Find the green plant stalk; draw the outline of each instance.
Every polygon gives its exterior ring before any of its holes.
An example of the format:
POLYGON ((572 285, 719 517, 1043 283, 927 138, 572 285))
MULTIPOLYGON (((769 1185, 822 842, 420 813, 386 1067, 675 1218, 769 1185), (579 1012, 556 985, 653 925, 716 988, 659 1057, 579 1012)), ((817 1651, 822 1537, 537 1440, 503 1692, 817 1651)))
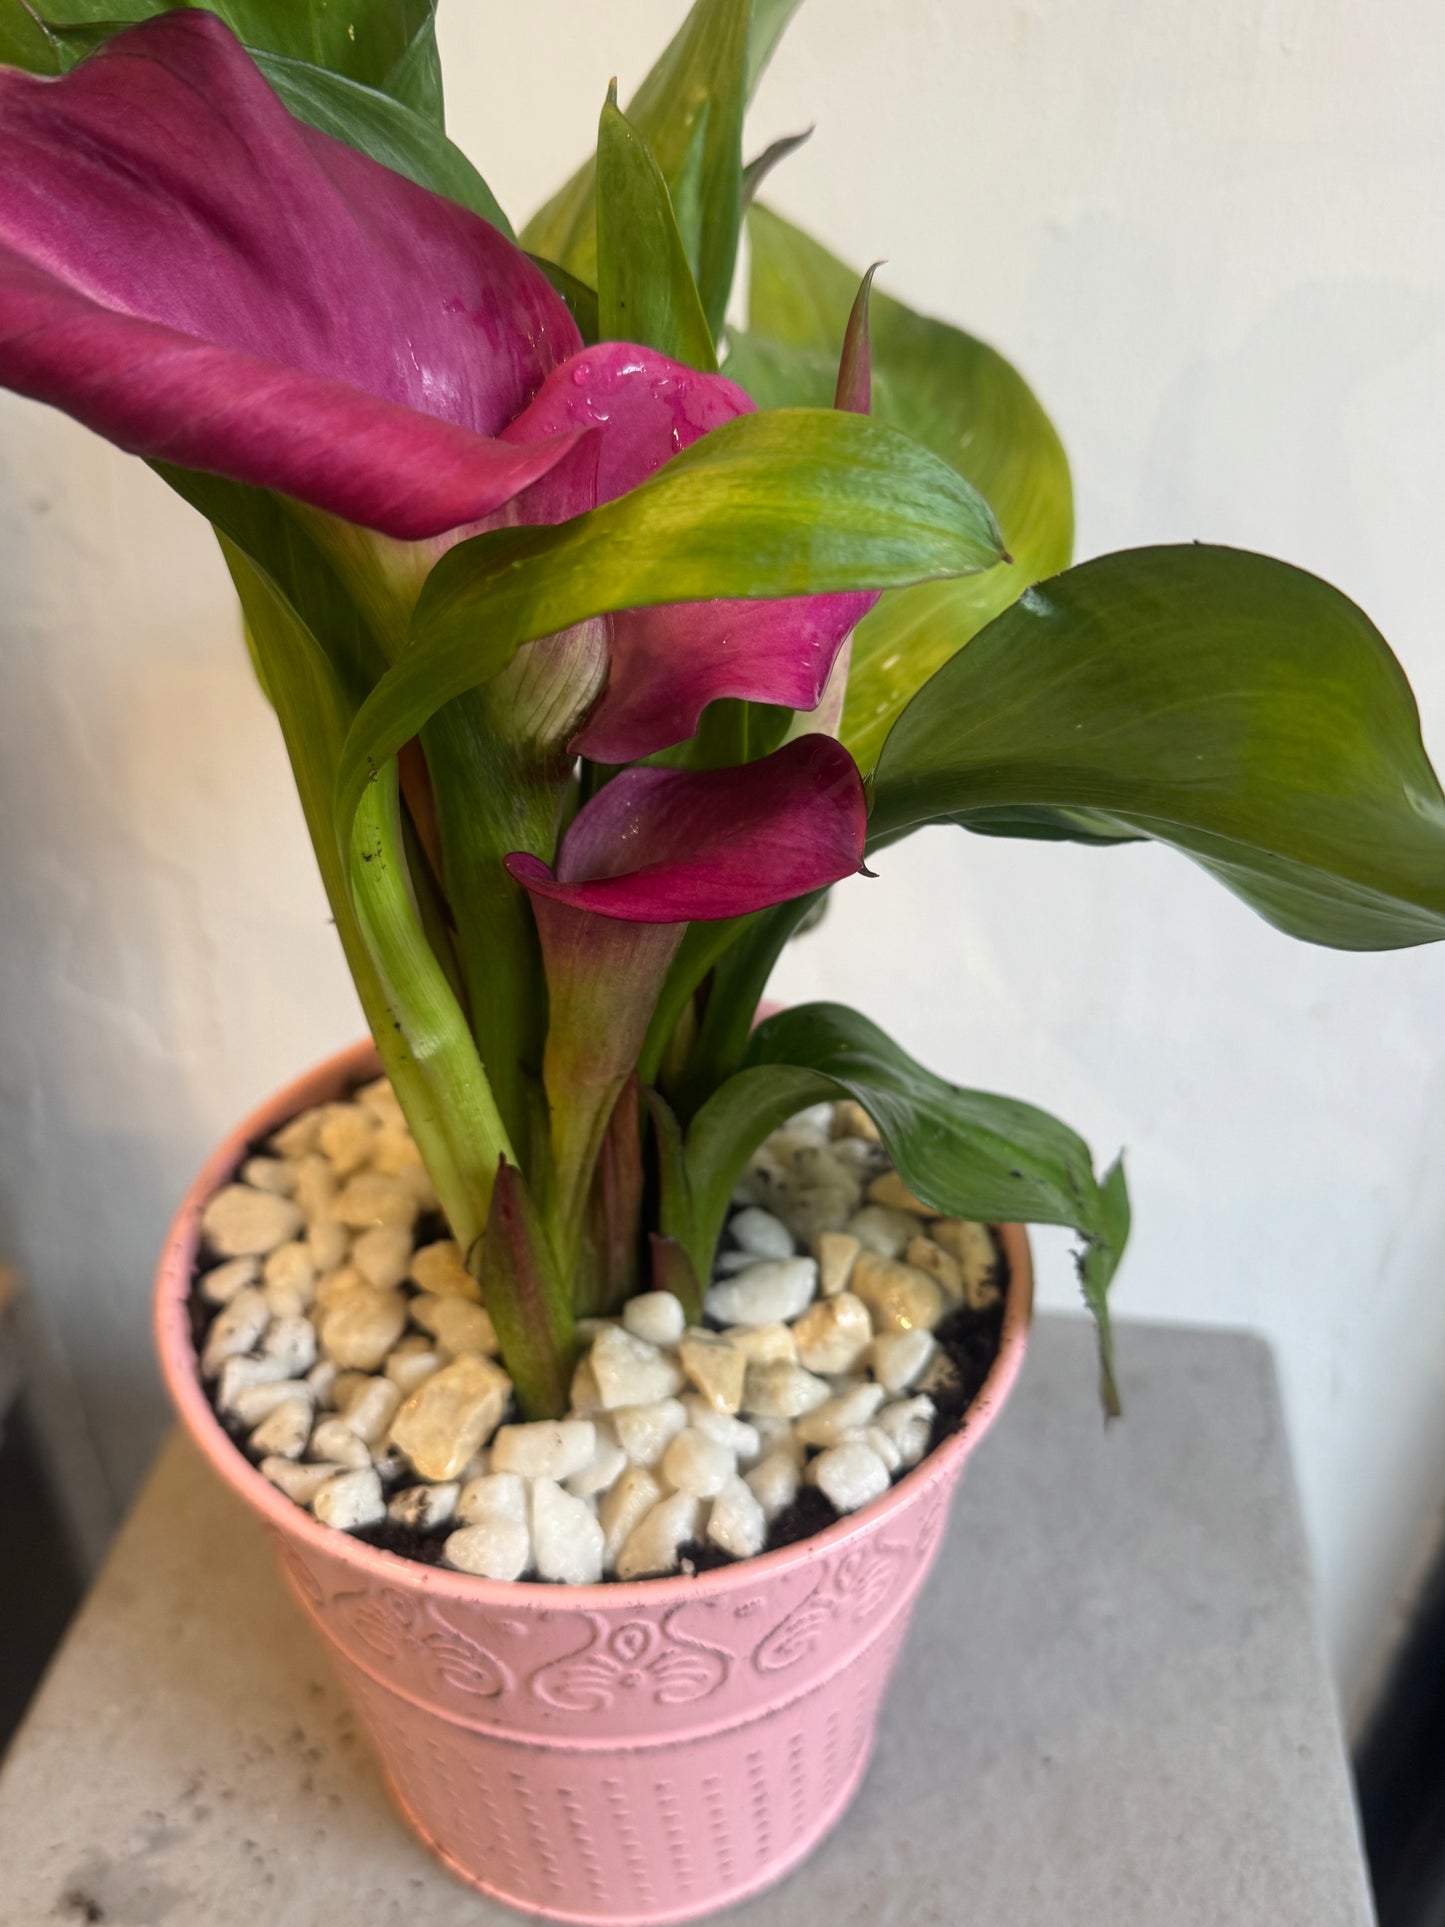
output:
POLYGON ((456 1155, 446 1100, 394 1014, 383 978, 362 929, 332 826, 331 803, 337 763, 352 712, 326 654, 276 585, 236 544, 217 530, 217 537, 241 603, 249 643, 280 725, 333 919, 367 1022, 414 1139, 458 1240, 475 1239, 481 1228, 473 1202, 475 1193, 456 1155))
POLYGON ((426 937, 405 864, 396 767, 393 762, 377 775, 358 807, 352 837, 350 881, 357 922, 383 990, 391 1023, 403 1036, 423 1078, 444 1157, 433 1178, 457 1240, 473 1256, 485 1226, 496 1169, 503 1155, 515 1162, 515 1154, 460 1005, 426 937))

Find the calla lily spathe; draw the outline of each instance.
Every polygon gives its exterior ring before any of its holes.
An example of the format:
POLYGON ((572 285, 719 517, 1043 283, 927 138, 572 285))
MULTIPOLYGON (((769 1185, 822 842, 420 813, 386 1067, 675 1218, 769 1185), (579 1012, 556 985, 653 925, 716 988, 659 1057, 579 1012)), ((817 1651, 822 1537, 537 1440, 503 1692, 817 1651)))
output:
MULTIPOLYGON (((737 385, 622 342, 585 350, 567 308, 532 262, 487 222, 290 117, 229 29, 212 15, 185 10, 123 32, 60 80, 0 68, 0 158, 8 185, 0 207, 0 384, 63 409, 131 453, 274 490, 382 535, 414 543, 498 525, 559 522, 626 491, 717 424, 753 408, 737 385)), ((600 760, 623 762, 686 739, 711 699, 737 695, 809 709, 818 703, 838 649, 873 597, 840 594, 782 601, 698 603, 611 617, 611 676, 576 748, 600 760)))

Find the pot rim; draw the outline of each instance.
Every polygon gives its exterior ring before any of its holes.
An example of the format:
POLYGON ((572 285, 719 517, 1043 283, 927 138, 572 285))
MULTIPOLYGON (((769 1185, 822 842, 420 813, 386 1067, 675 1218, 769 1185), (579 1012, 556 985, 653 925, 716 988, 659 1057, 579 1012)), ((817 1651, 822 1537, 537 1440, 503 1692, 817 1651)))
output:
POLYGON ((879 1498, 809 1538, 700 1573, 566 1587, 539 1580, 495 1581, 419 1562, 379 1548, 319 1521, 266 1480, 221 1425, 203 1388, 189 1321, 188 1301, 204 1205, 237 1171, 253 1144, 304 1110, 381 1073, 374 1044, 369 1037, 331 1055, 270 1096, 221 1139, 196 1174, 168 1230, 157 1269, 153 1327, 167 1390, 189 1433, 227 1484, 281 1534, 360 1570, 378 1585, 406 1585, 435 1596, 511 1612, 540 1608, 613 1613, 669 1607, 754 1587, 782 1570, 828 1555, 853 1540, 865 1538, 893 1509, 952 1477, 956 1462, 968 1456, 1001 1408, 1022 1366, 1033 1303, 1032 1256, 1023 1226, 996 1226, 1011 1271, 998 1353, 960 1428, 879 1498))

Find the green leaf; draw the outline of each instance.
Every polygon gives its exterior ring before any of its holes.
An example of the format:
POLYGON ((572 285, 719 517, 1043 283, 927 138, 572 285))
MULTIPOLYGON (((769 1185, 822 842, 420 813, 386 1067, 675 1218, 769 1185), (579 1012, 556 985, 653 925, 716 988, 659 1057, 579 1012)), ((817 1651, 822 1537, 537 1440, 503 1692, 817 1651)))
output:
POLYGON ((1445 798, 1422 745, 1417 709, 1399 665, 1364 613, 1321 579, 1268 558, 1218 547, 1180 546, 1136 550, 1094 560, 1033 589, 934 676, 896 724, 878 765, 872 828, 881 841, 922 823, 981 810, 1086 812, 1096 830, 1159 839, 1187 852, 1280 929, 1312 941, 1350 949, 1392 948, 1445 936, 1445 798))
POLYGON ((800 6, 802 0, 753 0, 747 48, 746 85, 747 99, 752 100, 758 84, 784 32, 800 6))
POLYGON ((645 142, 616 105, 615 87, 610 90, 600 118, 597 154, 598 310, 600 338, 637 343, 708 373, 717 370, 715 349, 676 222, 666 182, 645 142))
POLYGON ((467 158, 434 123, 389 94, 300 61, 264 52, 255 52, 256 63, 291 114, 312 127, 342 141, 417 184, 466 207, 514 239, 511 225, 484 179, 467 158))
POLYGON ((556 263, 536 254, 528 256, 543 273, 566 304, 586 345, 593 345, 601 338, 597 292, 556 263))
POLYGON ((453 1235, 469 1251, 485 1227, 498 1161, 516 1157, 455 993, 427 937, 405 860, 396 767, 393 762, 369 785, 356 814, 349 853, 350 887, 358 924, 386 998, 389 1015, 423 1073, 437 1129, 447 1146, 445 1173, 452 1195, 444 1198, 453 1235))
MULTIPOLYGON (((331 657, 347 658, 349 645, 335 635, 350 619, 343 600, 331 600, 323 563, 309 566, 303 551, 290 548, 267 523, 268 498, 204 477, 194 477, 197 506, 209 506, 240 529, 272 563, 275 573, 219 528, 220 543, 238 593, 253 656, 280 723, 335 925, 372 1034, 454 1231, 465 1242, 480 1233, 472 1166, 482 1145, 467 1138, 475 1113, 446 1088, 446 1068, 419 1059, 416 1039, 401 1028, 353 902, 347 867, 334 834, 331 805, 338 759, 355 706, 331 657), (314 631, 326 632, 328 612, 334 617, 330 652, 314 631), (311 621, 302 620, 296 602, 308 607, 311 621), (459 1145, 452 1132, 459 1125, 463 1136, 459 1145), (291 595, 280 585, 289 576, 291 595)), ((471 1046, 463 1030, 462 1049, 471 1046)))
MULTIPOLYGON (((653 154, 672 197, 674 214, 713 339, 720 333, 735 266, 741 211, 741 136, 748 58, 750 0, 697 0, 684 23, 627 106, 627 118, 653 154)), ((589 159, 525 226, 522 239, 527 248, 557 262, 588 284, 597 280, 596 159, 589 159)))
POLYGON ((742 203, 745 211, 751 207, 767 178, 780 163, 809 140, 814 130, 810 127, 797 133, 779 138, 771 143, 744 166, 742 180, 742 203))
MULTIPOLYGON (((1018 372, 992 349, 948 324, 921 316, 877 290, 871 304, 874 416, 912 435, 971 481, 992 505, 1013 563, 983 579, 926 585, 888 593, 856 629, 841 738, 864 770, 872 768, 892 720, 929 675, 1032 582, 1067 566, 1072 548, 1072 496, 1067 461, 1052 425, 1018 372)), ((833 370, 860 274, 764 207, 754 207, 748 217, 751 257, 749 320, 753 334, 734 346, 726 369, 763 407, 816 398, 824 367, 833 370)))
MULTIPOLYGON (((439 126, 441 109, 434 26, 436 0, 240 0, 208 0, 203 8, 224 20, 247 47, 327 69, 370 88, 399 92, 411 107, 431 103, 439 126)), ((94 45, 138 21, 191 6, 196 0, 0 0, 0 60, 40 72, 61 73, 94 45)))
POLYGON ((1130 1228, 1122 1163, 1115 1163, 1102 1185, 1095 1179, 1089 1148, 1077 1134, 1045 1112, 1016 1100, 951 1085, 916 1063, 870 1021, 840 1005, 814 1004, 783 1011, 757 1026, 741 1070, 721 1085, 694 1118, 686 1136, 686 1165, 692 1206, 687 1249, 700 1275, 707 1276, 733 1191, 756 1145, 788 1118, 812 1103, 847 1096, 860 1103, 874 1121, 897 1170, 914 1193, 941 1213, 978 1221, 1058 1224, 1073 1227, 1085 1241, 1080 1280, 1099 1329, 1102 1393, 1107 1411, 1118 1412, 1106 1294, 1130 1228))
POLYGON ((615 609, 739 594, 774 597, 869 586, 991 566, 999 547, 988 507, 957 474, 908 439, 866 417, 826 409, 744 416, 722 425, 676 457, 640 488, 560 526, 492 531, 453 547, 432 571, 415 612, 412 644, 373 691, 353 729, 338 795, 339 824, 347 825, 366 782, 445 702, 497 674, 524 641, 555 634, 587 617, 615 609))
POLYGON ((402 103, 438 129, 444 127, 444 98, 443 79, 435 29, 435 0, 418 25, 410 43, 389 70, 381 84, 381 91, 402 103))

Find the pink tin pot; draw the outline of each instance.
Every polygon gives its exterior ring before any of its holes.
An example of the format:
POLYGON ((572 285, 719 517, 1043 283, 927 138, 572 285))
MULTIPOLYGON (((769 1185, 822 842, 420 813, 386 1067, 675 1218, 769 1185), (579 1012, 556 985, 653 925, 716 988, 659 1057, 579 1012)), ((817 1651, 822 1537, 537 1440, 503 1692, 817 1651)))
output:
POLYGON ((808 1855, 844 1812, 865 1774, 881 1697, 938 1545, 965 1461, 1001 1406, 1023 1362, 1033 1281, 1027 1239, 1017 1226, 1001 1231, 1012 1274, 999 1357, 962 1430, 879 1500, 807 1542, 698 1576, 581 1588, 487 1581, 421 1565, 369 1547, 315 1521, 261 1478, 219 1425, 200 1386, 186 1303, 205 1200, 232 1176, 254 1140, 378 1070, 369 1042, 312 1069, 241 1123, 213 1152, 186 1196, 166 1241, 157 1277, 157 1337, 168 1389, 193 1437, 221 1477, 267 1522, 290 1588, 323 1638, 367 1725, 399 1808, 426 1844, 461 1877, 510 1906, 552 1918, 617 1926, 687 1920, 727 1906, 779 1879, 808 1855))

